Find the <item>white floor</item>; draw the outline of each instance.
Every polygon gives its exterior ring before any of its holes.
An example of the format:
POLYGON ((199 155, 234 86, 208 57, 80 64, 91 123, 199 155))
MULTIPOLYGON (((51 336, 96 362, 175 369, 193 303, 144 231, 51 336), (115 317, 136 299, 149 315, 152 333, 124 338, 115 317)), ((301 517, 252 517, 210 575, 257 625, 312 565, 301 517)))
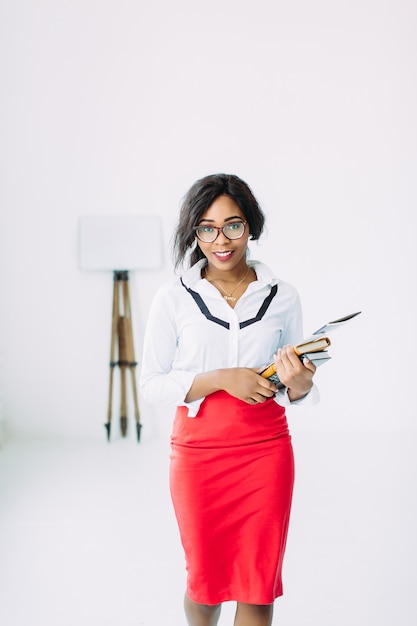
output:
MULTIPOLYGON (((108 445, 103 434, 94 441, 8 441, 0 450, 0 621, 6 626, 185 626, 182 605, 185 574, 183 558, 169 498, 167 476, 169 448, 167 438, 155 437, 138 443, 132 438, 116 438, 108 445)), ((274 624, 285 626, 416 626, 416 508, 415 504, 416 438, 405 435, 338 435, 323 437, 297 435, 294 439, 297 462, 297 479, 291 527, 284 570, 285 596, 276 602, 274 624)), ((221 626, 233 625, 233 604, 226 604, 221 619, 221 626)))

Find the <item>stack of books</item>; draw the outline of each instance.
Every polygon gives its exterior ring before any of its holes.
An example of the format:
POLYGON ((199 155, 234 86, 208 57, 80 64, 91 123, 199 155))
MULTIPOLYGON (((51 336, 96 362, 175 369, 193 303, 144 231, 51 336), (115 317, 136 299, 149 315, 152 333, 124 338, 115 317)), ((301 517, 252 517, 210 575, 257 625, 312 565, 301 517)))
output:
MULTIPOLYGON (((359 311, 333 321, 326 324, 316 331, 308 338, 298 345, 294 347, 294 350, 301 360, 306 359, 312 362, 318 367, 332 358, 328 353, 327 348, 331 345, 331 341, 328 335, 345 324, 348 321, 362 313, 359 311)), ((272 363, 259 373, 261 376, 270 380, 280 389, 285 387, 279 380, 276 371, 275 363, 272 363)))

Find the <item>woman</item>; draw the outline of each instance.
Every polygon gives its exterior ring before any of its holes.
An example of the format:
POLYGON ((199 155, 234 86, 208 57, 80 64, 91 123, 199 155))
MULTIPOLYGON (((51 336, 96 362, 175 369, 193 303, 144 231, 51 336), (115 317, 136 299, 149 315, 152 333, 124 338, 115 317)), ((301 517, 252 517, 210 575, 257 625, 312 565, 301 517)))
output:
POLYGON ((190 266, 182 276, 161 287, 154 298, 145 335, 140 388, 145 399, 152 403, 167 402, 177 406, 171 438, 170 489, 187 565, 187 587, 184 603, 189 626, 214 626, 218 622, 222 601, 237 601, 235 626, 270 626, 274 600, 282 594, 281 572, 290 512, 294 474, 292 450, 284 406, 313 398, 314 364, 302 363, 291 346, 302 340, 302 318, 298 294, 292 286, 276 278, 265 264, 248 260, 248 239, 257 240, 263 231, 264 216, 248 185, 236 175, 209 175, 194 183, 184 199, 174 240, 176 268, 188 261, 190 266), (282 391, 258 373, 273 360, 276 364, 278 377, 285 387, 282 391))

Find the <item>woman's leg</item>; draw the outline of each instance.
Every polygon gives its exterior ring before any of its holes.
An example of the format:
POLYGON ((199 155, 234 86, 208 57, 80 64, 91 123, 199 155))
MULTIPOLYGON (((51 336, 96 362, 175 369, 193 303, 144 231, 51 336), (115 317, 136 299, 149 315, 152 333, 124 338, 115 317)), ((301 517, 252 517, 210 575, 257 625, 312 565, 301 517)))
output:
POLYGON ((221 604, 215 605, 206 605, 197 603, 193 601, 185 594, 184 603, 185 613, 189 626, 216 626, 219 619, 221 608, 221 604))
POLYGON ((240 603, 238 603, 237 606, 234 626, 271 626, 273 614, 273 604, 265 605, 255 605, 240 603))

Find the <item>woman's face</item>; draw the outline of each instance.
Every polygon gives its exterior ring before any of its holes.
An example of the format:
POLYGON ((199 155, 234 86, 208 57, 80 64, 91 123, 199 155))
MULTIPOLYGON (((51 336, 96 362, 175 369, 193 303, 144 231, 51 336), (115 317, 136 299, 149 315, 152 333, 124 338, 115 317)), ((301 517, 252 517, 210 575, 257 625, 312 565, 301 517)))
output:
MULTIPOLYGON (((246 267, 246 252, 249 235, 249 229, 246 223, 244 234, 240 238, 231 240, 226 237, 221 230, 214 242, 209 243, 203 242, 197 239, 197 243, 203 253, 206 257, 211 268, 220 271, 240 271, 246 267)), ((205 225, 220 228, 227 224, 232 224, 241 221, 245 222, 245 216, 235 201, 228 196, 223 195, 218 197, 201 217, 198 225, 201 226, 205 225)))

